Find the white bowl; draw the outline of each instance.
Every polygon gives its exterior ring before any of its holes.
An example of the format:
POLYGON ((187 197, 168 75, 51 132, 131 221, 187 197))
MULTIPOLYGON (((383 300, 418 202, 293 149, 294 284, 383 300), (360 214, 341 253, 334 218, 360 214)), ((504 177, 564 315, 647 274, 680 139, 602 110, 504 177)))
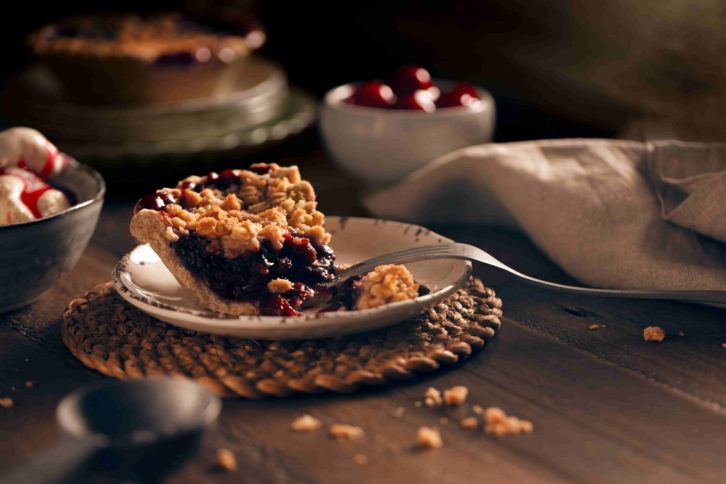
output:
MULTIPOLYGON (((358 106, 344 102, 353 92, 356 84, 347 84, 333 89, 326 94, 322 108, 320 124, 324 140, 333 158, 342 168, 364 181, 375 184, 391 183, 424 166, 436 158, 461 148, 489 142, 493 133, 495 121, 495 105, 492 97, 485 89, 476 88, 481 100, 472 106, 443 108, 431 113, 403 110, 391 110, 358 106)), ((443 92, 455 84, 448 81, 437 81, 443 92)))

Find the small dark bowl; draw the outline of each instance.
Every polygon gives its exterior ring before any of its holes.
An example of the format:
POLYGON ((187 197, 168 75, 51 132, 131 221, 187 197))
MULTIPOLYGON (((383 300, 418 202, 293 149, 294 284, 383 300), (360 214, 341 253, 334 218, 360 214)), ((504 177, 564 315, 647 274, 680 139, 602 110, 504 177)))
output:
POLYGON ((24 223, 0 226, 0 313, 9 311, 28 305, 38 298, 59 278, 73 269, 87 245, 94 231, 101 211, 105 189, 105 183, 101 175, 93 169, 70 159, 69 169, 63 174, 50 180, 55 185, 68 189, 75 195, 77 204, 55 215, 24 223))

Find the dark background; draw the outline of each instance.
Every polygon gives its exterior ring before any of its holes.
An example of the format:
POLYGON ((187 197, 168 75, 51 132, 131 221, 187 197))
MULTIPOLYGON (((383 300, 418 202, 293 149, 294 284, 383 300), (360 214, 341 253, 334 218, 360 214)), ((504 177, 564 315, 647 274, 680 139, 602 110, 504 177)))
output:
MULTIPOLYGON (((323 2, 291 2, 273 1, 251 2, 228 0, 215 3, 252 11, 260 18, 268 33, 268 40, 262 54, 276 60, 286 69, 291 83, 309 90, 318 97, 334 86, 354 80, 385 77, 402 64, 415 63, 426 67, 437 77, 471 81, 490 90, 496 99, 498 110, 496 139, 500 141, 565 137, 610 137, 615 135, 627 116, 627 110, 614 106, 598 106, 593 117, 587 107, 573 113, 555 107, 546 101, 541 89, 513 66, 498 47, 513 38, 535 37, 544 29, 556 32, 565 26, 544 23, 546 8, 532 3, 527 6, 498 2, 457 1, 424 3, 415 1, 381 2, 361 2, 339 12, 334 4, 323 2)), ((75 1, 56 2, 40 6, 33 2, 14 3, 13 12, 0 20, 0 37, 5 48, 0 70, 0 79, 3 83, 31 60, 25 44, 25 36, 35 28, 68 15, 106 11, 127 11, 142 12, 186 9, 189 2, 156 1, 149 7, 150 2, 113 0, 105 2, 75 1)))

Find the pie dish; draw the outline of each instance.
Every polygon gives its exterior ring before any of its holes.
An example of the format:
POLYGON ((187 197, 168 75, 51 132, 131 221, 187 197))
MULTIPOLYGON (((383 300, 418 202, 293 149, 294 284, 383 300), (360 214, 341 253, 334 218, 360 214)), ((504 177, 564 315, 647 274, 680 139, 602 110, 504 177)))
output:
POLYGON ((225 170, 219 174, 212 172, 203 177, 191 176, 179 182, 175 188, 163 189, 139 199, 130 226, 131 234, 139 240, 149 244, 178 281, 191 292, 202 306, 226 314, 265 314, 294 316, 302 306, 326 292, 318 285, 333 280, 335 255, 328 245, 332 236, 324 229, 324 215, 318 211, 314 190, 310 183, 302 179, 297 166, 281 167, 276 164, 256 164, 245 170, 225 170))
POLYGON ((238 16, 216 19, 186 17, 176 13, 165 13, 150 16, 126 15, 100 15, 69 18, 42 28, 29 36, 30 47, 38 58, 52 69, 68 94, 75 102, 86 104, 136 104, 169 103, 228 94, 233 90, 237 76, 243 75, 242 65, 246 57, 265 42, 265 33, 253 19, 238 16))

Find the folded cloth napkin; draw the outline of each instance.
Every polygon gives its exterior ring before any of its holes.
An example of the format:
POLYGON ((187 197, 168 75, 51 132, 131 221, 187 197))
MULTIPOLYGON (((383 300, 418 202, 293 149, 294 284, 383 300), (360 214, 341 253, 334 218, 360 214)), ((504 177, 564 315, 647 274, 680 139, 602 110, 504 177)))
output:
POLYGON ((672 142, 644 143, 614 140, 570 139, 481 145, 463 149, 440 158, 395 185, 366 196, 363 203, 376 216, 425 224, 467 223, 504 225, 520 229, 569 274, 590 286, 620 289, 693 289, 726 290, 726 145, 672 142))

